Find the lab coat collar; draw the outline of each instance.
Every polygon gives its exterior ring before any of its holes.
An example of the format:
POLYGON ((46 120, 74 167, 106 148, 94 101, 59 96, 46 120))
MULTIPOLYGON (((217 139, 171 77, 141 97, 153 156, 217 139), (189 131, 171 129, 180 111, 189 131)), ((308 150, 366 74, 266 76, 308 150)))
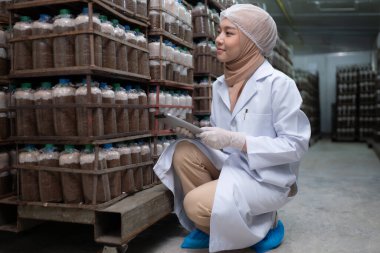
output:
MULTIPOLYGON (((266 77, 272 75, 274 71, 274 69, 266 59, 264 62, 255 72, 249 79, 243 89, 238 100, 232 113, 232 120, 236 115, 245 105, 257 92, 257 81, 260 81, 266 77)), ((227 84, 225 82, 225 78, 223 74, 222 76, 218 77, 216 82, 217 82, 215 86, 218 90, 219 95, 224 103, 229 110, 230 106, 230 102, 227 84)))

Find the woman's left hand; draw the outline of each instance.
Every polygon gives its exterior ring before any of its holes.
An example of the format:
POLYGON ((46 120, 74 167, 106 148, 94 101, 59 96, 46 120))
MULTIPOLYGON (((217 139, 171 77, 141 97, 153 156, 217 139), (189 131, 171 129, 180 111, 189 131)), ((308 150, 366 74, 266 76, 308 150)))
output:
POLYGON ((202 127, 203 132, 198 135, 197 135, 201 140, 202 142, 212 148, 217 149, 221 149, 227 147, 233 147, 242 150, 245 144, 245 134, 242 133, 229 131, 221 128, 215 127, 202 127))

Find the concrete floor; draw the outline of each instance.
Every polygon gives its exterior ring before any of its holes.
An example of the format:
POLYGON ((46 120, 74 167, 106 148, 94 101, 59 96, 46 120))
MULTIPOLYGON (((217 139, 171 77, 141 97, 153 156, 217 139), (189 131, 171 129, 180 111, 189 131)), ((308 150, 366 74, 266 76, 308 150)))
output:
MULTIPOLYGON (((283 244, 271 252, 276 253, 284 252, 291 253, 336 253, 380 253, 380 163, 374 152, 363 143, 333 143, 328 140, 322 140, 313 145, 303 160, 300 171, 298 197, 279 212, 281 218, 285 225, 286 233, 283 244)), ((8 233, 0 232, 0 253, 91 253, 99 252, 100 246, 93 242, 92 227, 74 224, 45 223, 29 231, 16 235, 8 233)), ((141 234, 130 243, 127 253, 204 253, 208 250, 180 250, 179 245, 186 233, 179 225, 175 216, 171 215, 141 234)), ((233 252, 254 252, 247 249, 233 252)))

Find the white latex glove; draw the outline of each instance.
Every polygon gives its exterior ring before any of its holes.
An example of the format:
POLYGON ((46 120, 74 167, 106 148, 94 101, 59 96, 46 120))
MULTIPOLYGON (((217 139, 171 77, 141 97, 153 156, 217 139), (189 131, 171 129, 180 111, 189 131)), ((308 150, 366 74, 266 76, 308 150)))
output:
POLYGON ((233 147, 242 150, 245 144, 246 140, 245 134, 242 133, 229 131, 221 128, 215 127, 202 127, 203 132, 198 135, 203 143, 214 149, 221 149, 227 147, 233 147))
POLYGON ((175 131, 178 137, 187 138, 195 138, 194 134, 185 128, 180 127, 176 127, 175 131))

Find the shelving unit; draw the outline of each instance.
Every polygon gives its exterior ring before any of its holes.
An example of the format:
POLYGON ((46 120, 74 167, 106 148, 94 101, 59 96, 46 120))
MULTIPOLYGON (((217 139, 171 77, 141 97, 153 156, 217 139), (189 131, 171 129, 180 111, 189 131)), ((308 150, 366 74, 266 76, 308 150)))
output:
POLYGON ((355 66, 345 68, 341 68, 337 70, 336 78, 337 82, 336 93, 337 98, 336 101, 336 110, 334 119, 336 128, 334 130, 333 136, 333 140, 340 141, 355 141, 357 137, 358 113, 357 106, 358 108, 358 101, 357 96, 359 88, 358 85, 358 74, 355 66))
POLYGON ((373 138, 376 121, 376 72, 369 66, 363 66, 353 65, 339 68, 337 71, 337 85, 336 92, 337 96, 335 109, 335 115, 333 116, 334 128, 332 139, 338 141, 366 141, 373 138))
POLYGON ((295 72, 291 58, 292 58, 292 53, 291 49, 284 41, 279 38, 277 43, 275 47, 274 48, 272 55, 268 58, 268 60, 272 65, 275 68, 281 71, 290 77, 293 78, 295 77, 295 72))
MULTIPOLYGON (((86 31, 79 31, 43 36, 29 36, 10 40, 10 45, 13 50, 16 43, 29 42, 42 39, 52 39, 67 36, 87 35, 89 39, 90 61, 88 65, 82 66, 71 66, 62 68, 28 69, 19 69, 15 66, 14 55, 12 55, 12 63, 9 78, 17 85, 26 81, 33 83, 33 88, 36 83, 48 80, 56 83, 58 79, 64 77, 76 82, 85 78, 87 103, 40 105, 13 105, 9 108, 15 111, 16 115, 24 110, 49 109, 53 111, 63 109, 81 109, 87 112, 88 131, 86 136, 26 136, 18 135, 13 128, 10 141, 16 143, 17 159, 24 144, 34 144, 40 147, 44 144, 66 145, 94 145, 94 169, 75 169, 63 167, 54 167, 35 165, 23 165, 18 162, 16 166, 18 173, 18 190, 16 196, 8 196, 0 200, 0 230, 17 232, 26 229, 35 224, 32 220, 39 222, 46 220, 94 225, 95 240, 101 243, 120 246, 126 243, 138 233, 172 211, 172 199, 166 188, 160 185, 152 170, 154 161, 151 152, 148 161, 140 160, 131 164, 108 168, 104 164, 100 164, 100 145, 104 144, 143 140, 149 145, 155 133, 150 131, 149 128, 96 136, 91 133, 95 126, 93 112, 97 110, 115 109, 136 110, 141 114, 148 115, 149 105, 100 104, 91 101, 91 86, 94 81, 111 81, 115 83, 126 81, 130 84, 137 84, 142 86, 145 92, 149 90, 150 84, 150 77, 149 73, 132 72, 98 66, 95 63, 94 41, 96 37, 112 41, 136 50, 141 55, 148 55, 149 51, 147 48, 124 41, 99 31, 95 31, 93 20, 94 12, 105 14, 118 19, 123 23, 140 28, 146 35, 148 31, 148 18, 131 12, 108 1, 98 0, 33 0, 35 1, 16 2, 9 8, 13 20, 17 15, 28 15, 36 19, 39 13, 56 14, 59 8, 69 8, 75 13, 80 13, 83 7, 88 7, 89 25, 86 31), (61 176, 65 174, 85 176, 91 176, 92 197, 90 202, 73 203, 32 200, 24 200, 20 185, 23 173, 56 173, 61 176), (110 189, 112 180, 108 178, 114 173, 121 173, 131 175, 134 187, 115 196, 111 196, 110 189), (96 200, 100 188, 104 195, 104 201, 96 200), (140 219, 135 216, 136 212, 150 219, 140 219), (125 232, 124 227, 128 228, 125 232)), ((186 84, 179 84, 188 89, 193 89, 186 84)), ((169 82, 166 86, 175 85, 169 82)))
POLYGON ((158 138, 168 136, 173 136, 176 134, 154 117, 163 112, 169 112, 189 121, 192 121, 191 113, 193 109, 192 104, 171 104, 174 97, 173 91, 186 94, 193 96, 193 64, 189 57, 193 50, 192 35, 192 28, 190 20, 189 5, 186 1, 182 1, 182 6, 173 2, 166 2, 157 0, 149 2, 149 8, 150 26, 148 34, 149 38, 151 82, 150 80, 151 93, 149 101, 151 116, 151 124, 150 128, 154 137, 154 154, 157 154, 157 148, 158 138), (162 92, 169 94, 170 99, 166 99, 162 92), (182 74, 186 72, 186 76, 182 74), (181 49, 182 51, 176 50, 181 49))
POLYGON ((358 70, 359 78, 359 88, 358 101, 359 105, 358 138, 359 141, 365 141, 372 138, 373 136, 376 123, 376 72, 374 71, 369 67, 362 67, 358 70))
POLYGON ((204 5, 197 5, 197 2, 193 1, 190 3, 194 5, 192 13, 193 25, 194 29, 193 40, 196 45, 194 55, 195 68, 194 75, 194 115, 197 116, 199 125, 201 119, 207 119, 211 112, 212 88, 212 84, 216 79, 219 76, 223 74, 223 64, 218 61, 216 57, 216 47, 210 43, 215 41, 219 24, 219 13, 227 7, 225 6, 233 4, 225 1, 219 2, 212 0, 206 0, 200 3, 204 5))
POLYGON ((320 117, 319 86, 319 76, 310 73, 305 71, 299 70, 295 70, 295 81, 298 88, 301 94, 303 101, 303 105, 302 103, 301 109, 307 116, 310 122, 311 128, 311 132, 310 145, 314 144, 320 137, 320 117))
POLYGON ((16 181, 15 170, 11 164, 11 151, 14 147, 14 143, 9 139, 11 124, 11 112, 7 105, 7 102, 9 95, 8 91, 10 82, 8 76, 9 71, 8 46, 6 43, 6 34, 5 29, 9 24, 9 14, 7 10, 9 3, 7 2, 0 2, 0 51, 0 85, 1 99, 5 99, 6 101, 1 101, 1 103, 5 102, 5 106, 1 105, 0 108, 0 122, 1 120, 0 129, 0 193, 0 199, 3 199, 12 195, 15 194, 15 185, 16 181))

